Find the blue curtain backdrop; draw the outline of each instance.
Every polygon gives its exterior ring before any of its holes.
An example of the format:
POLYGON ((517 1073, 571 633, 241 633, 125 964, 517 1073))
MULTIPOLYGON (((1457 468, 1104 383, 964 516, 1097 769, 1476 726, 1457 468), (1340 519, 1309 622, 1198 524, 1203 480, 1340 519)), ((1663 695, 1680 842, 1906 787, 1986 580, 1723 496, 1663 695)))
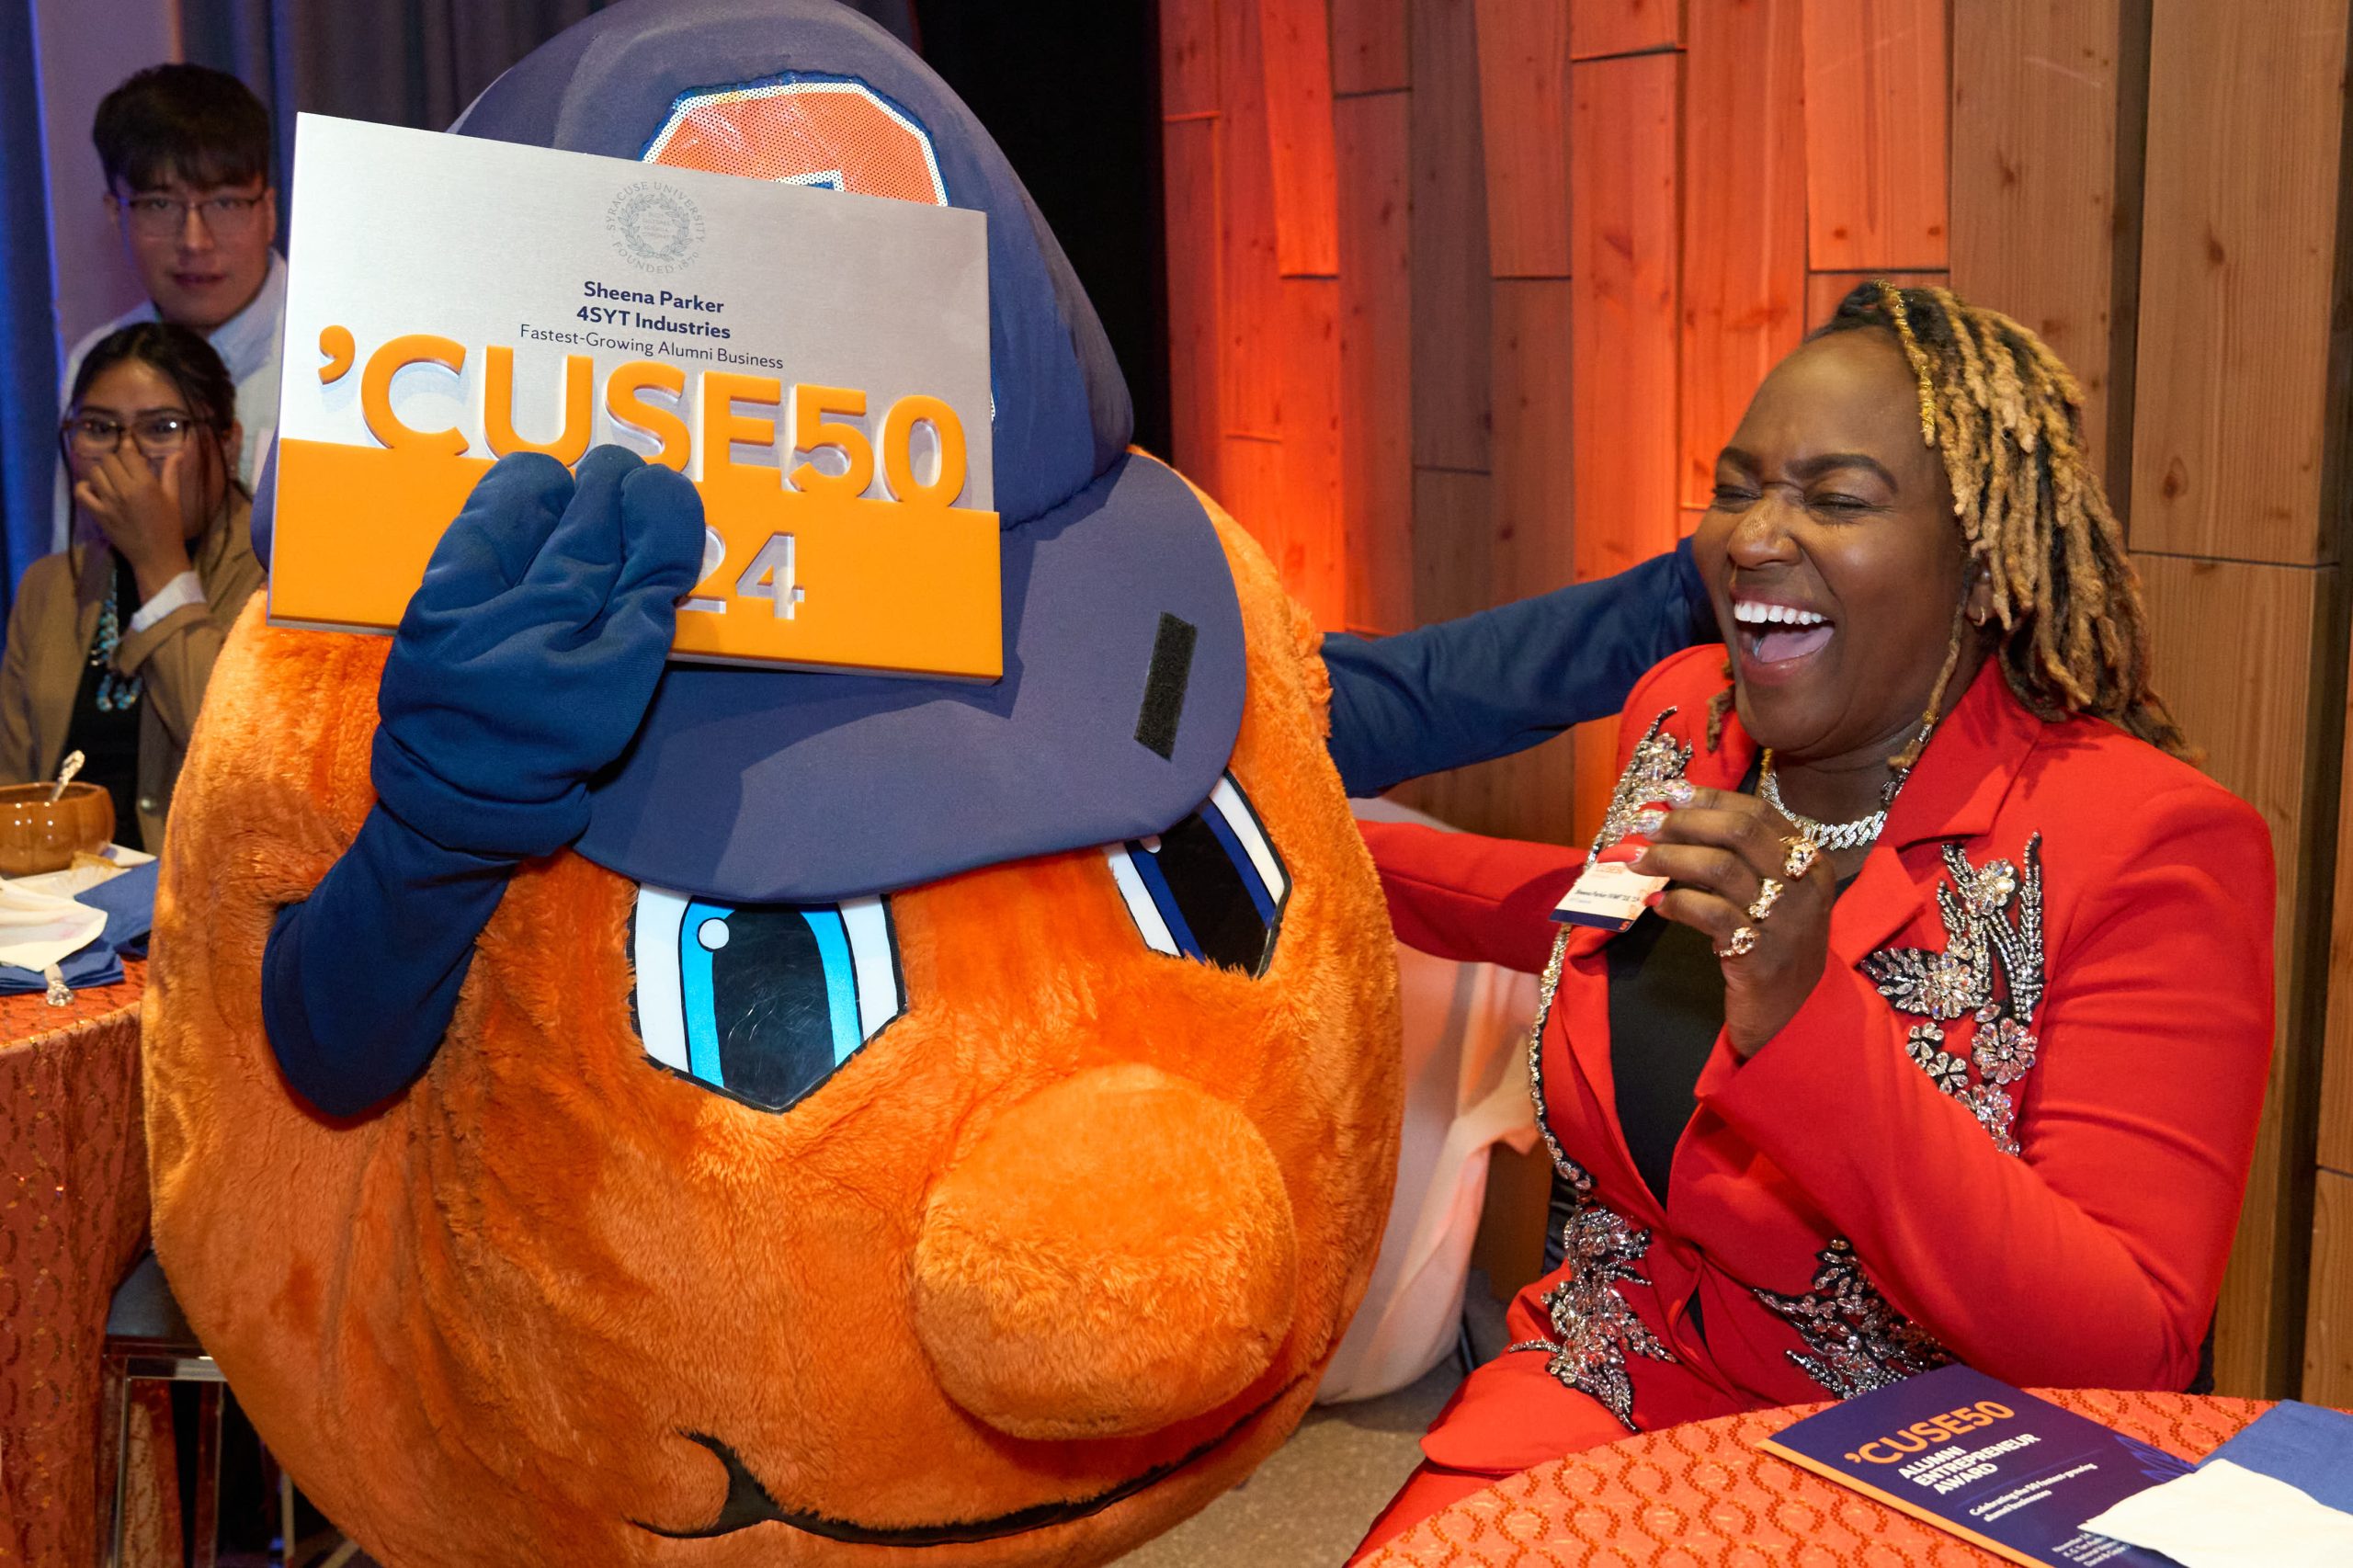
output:
POLYGON ((0 574, 0 608, 6 608, 25 568, 48 549, 51 486, 54 470, 58 367, 49 251, 42 132, 35 62, 31 0, 0 0, 0 233, 7 236, 0 244, 0 516, 5 516, 6 572, 0 574))

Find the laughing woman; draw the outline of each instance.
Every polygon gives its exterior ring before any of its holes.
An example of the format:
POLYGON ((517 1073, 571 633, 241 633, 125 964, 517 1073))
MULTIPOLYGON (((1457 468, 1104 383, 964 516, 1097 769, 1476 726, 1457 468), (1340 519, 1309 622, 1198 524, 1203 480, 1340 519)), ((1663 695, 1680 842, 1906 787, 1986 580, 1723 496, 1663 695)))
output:
POLYGON ((1938 291, 1867 285, 1766 380, 1722 457, 1695 554, 1731 651, 1684 653, 1654 668, 1626 707, 1620 785, 1596 852, 1632 835, 1646 842, 1631 869, 1671 881, 1623 936, 1548 920, 1585 858, 1555 847, 1369 826, 1401 938, 1434 953, 1545 971, 1532 1061, 1539 1115, 1563 1194, 1563 1263, 1513 1304, 1511 1349, 1475 1373, 1423 1441, 1427 1460, 1368 1539, 1375 1542, 1501 1475, 1631 1433, 1759 1407, 1854 1394, 1957 1358, 2018 1384, 2182 1389, 2197 1375, 2242 1197, 2271 1046, 2273 861, 2261 820, 2187 763, 2184 738, 2150 687, 2147 619, 2120 535, 2080 445, 2080 392, 2063 364, 2018 324, 1938 291))

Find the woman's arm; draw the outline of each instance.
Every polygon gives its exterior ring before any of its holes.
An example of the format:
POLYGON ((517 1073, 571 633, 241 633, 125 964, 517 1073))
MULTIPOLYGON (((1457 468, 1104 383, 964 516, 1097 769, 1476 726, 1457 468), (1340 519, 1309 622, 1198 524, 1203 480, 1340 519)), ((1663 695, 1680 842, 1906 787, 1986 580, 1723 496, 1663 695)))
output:
POLYGON ((1712 613, 1686 542, 1677 550, 1612 577, 1575 585, 1484 612, 1375 640, 1335 633, 1324 640, 1323 654, 1332 685, 1330 753, 1351 796, 1373 796, 1406 779, 1514 753, 1551 738, 1571 725, 1616 714, 1644 671, 1692 643, 1714 638, 1712 613))
POLYGON ((1414 824, 1365 822, 1359 825, 1377 863, 1397 937, 1418 949, 1456 960, 1493 962, 1532 973, 1544 968, 1558 928, 1549 915, 1583 865, 1584 854, 1554 846, 1484 837, 1414 824))
POLYGON ((30 667, 30 647, 34 617, 29 609, 45 587, 50 570, 45 562, 37 562, 28 571, 9 612, 5 650, 0 650, 0 784, 34 781, 40 774, 40 761, 32 756, 30 667))
MULTIPOLYGON (((2032 1020, 2037 1062, 2009 1091, 2020 1098, 2020 1156, 2002 1153, 1968 1111, 1906 1056, 1907 1030, 1921 1020, 1896 1013, 1862 975, 1835 960, 1798 1014, 1744 1064, 1706 1080, 1701 1101, 1806 1190, 1889 1299, 1968 1362, 2024 1384, 2180 1389, 2192 1379, 2217 1295, 2245 1188, 2271 1048, 2273 874, 2268 834, 2253 812, 2202 787, 2136 804, 2130 851, 2098 869, 2045 967, 2048 989, 2032 1020)), ((1968 1017, 1942 1025, 1948 1052, 1969 1052, 1974 1022, 1968 1017)))
POLYGON ((116 671, 142 679, 146 696, 176 745, 187 747, 217 659, 239 611, 264 582, 261 568, 251 555, 240 550, 223 561, 224 582, 205 585, 209 602, 188 603, 172 609, 153 625, 134 631, 126 624, 113 660, 116 671))

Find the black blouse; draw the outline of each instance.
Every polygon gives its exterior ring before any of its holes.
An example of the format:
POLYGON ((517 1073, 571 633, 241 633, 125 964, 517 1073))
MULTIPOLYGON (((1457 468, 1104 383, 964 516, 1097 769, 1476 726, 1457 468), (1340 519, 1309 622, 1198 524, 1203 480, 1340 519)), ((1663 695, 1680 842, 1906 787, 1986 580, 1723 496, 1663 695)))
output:
MULTIPOLYGON (((1706 934, 1651 912, 1609 942, 1605 950, 1615 1107, 1618 1120, 1636 1168, 1662 1206, 1665 1205, 1675 1149, 1697 1108, 1695 1088, 1723 1025, 1725 991, 1721 964, 1706 934)), ((1563 1227, 1574 1208, 1575 1197, 1555 1175, 1545 1255, 1547 1270, 1559 1267, 1563 1255, 1563 1227)), ((1742 788, 1754 789, 1754 769, 1742 788)), ((1853 880, 1836 885, 1841 895, 1853 880)))
POLYGON ((1663 1206, 1665 1202, 1672 1160, 1681 1134, 1696 1110, 1695 1084, 1709 1059, 1723 1023, 1725 989, 1722 966, 1707 934, 1652 913, 1608 944, 1605 951, 1617 1117, 1637 1169, 1663 1206))
MULTIPOLYGON (((65 753, 81 750, 85 758, 78 778, 105 787, 112 797, 115 813, 114 842, 136 848, 145 847, 136 804, 142 692, 112 711, 101 710, 97 700, 108 668, 106 660, 84 665, 65 742, 65 753)), ((139 603, 135 579, 126 562, 115 556, 113 593, 119 631, 127 631, 130 615, 139 603)), ((93 634, 93 653, 103 631, 103 619, 99 632, 93 634)))

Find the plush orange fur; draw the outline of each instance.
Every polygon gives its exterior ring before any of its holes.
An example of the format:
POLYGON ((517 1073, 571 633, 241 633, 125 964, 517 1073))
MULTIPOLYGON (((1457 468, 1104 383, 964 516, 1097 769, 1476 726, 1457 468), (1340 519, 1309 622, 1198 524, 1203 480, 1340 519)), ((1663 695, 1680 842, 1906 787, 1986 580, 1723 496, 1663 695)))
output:
POLYGON ((1232 765, 1294 881, 1270 970, 1256 980, 1147 950, 1095 849, 976 870, 893 898, 910 1009, 789 1115, 756 1112, 650 1065, 630 1023, 629 882, 568 853, 523 870, 483 936, 449 1036, 424 1080, 374 1119, 331 1125, 299 1107, 278 1076, 259 1020, 259 963, 269 920, 322 877, 363 820, 381 640, 270 629, 250 609, 220 663, 173 812, 145 1021, 156 1245, 190 1317, 272 1449, 331 1516, 392 1566, 1100 1563, 1194 1511, 1242 1477, 1293 1427, 1366 1283, 1389 1199, 1400 1098, 1391 935, 1375 879, 1321 742, 1328 696, 1313 631, 1251 540, 1219 514, 1248 628, 1249 701, 1232 765), (708 1527, 727 1491, 721 1462, 688 1432, 723 1438, 781 1506, 872 1527, 930 1526, 1097 1495, 1215 1445, 1148 1487, 1085 1518, 981 1543, 918 1548, 847 1545, 773 1521, 700 1541, 650 1535, 708 1527))
POLYGON ((943 1175, 933 1190, 914 1260, 918 1329, 950 1398, 996 1428, 1025 1437, 1071 1438, 1147 1433, 1231 1400, 1265 1371, 1290 1326, 1296 1282, 1295 1225, 1280 1167, 1244 1111, 1211 1093, 1139 1062, 1090 1069, 1036 1093, 1006 1113, 943 1175), (1171 1317, 1164 1306, 1180 1299, 1189 1310, 1171 1317))

